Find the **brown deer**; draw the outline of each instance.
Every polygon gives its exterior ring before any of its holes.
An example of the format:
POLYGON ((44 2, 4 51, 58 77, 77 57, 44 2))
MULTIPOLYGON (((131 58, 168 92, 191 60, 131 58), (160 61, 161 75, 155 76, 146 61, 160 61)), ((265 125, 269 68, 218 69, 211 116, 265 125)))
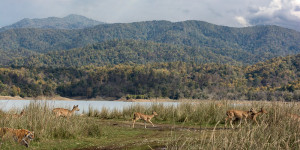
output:
POLYGON ((7 114, 6 113, 5 118, 19 118, 23 116, 24 114, 25 116, 25 110, 22 110, 20 114, 7 114))
POLYGON ((79 110, 78 105, 76 106, 74 105, 72 110, 70 110, 62 108, 55 108, 53 109, 53 113, 57 114, 56 115, 56 117, 62 116, 65 117, 69 118, 71 115, 72 117, 72 115, 75 111, 79 111, 80 109, 79 110))
POLYGON ((234 118, 239 119, 240 121, 239 126, 238 124, 238 128, 241 124, 243 119, 245 122, 246 123, 247 123, 247 119, 252 115, 254 116, 255 111, 254 111, 252 107, 249 111, 236 110, 232 109, 233 110, 228 110, 226 113, 227 117, 225 119, 225 127, 227 127, 227 123, 228 119, 230 120, 230 124, 233 130, 234 128, 234 127, 232 123, 234 118))
POLYGON ((133 127, 134 129, 134 125, 137 120, 140 120, 138 119, 144 120, 144 124, 146 129, 146 122, 147 122, 151 123, 154 128, 154 124, 151 122, 151 120, 154 116, 159 115, 155 112, 153 112, 152 115, 147 115, 140 113, 136 112, 134 113, 133 122, 133 127))
POLYGON ((251 116, 251 119, 258 125, 259 125, 256 119, 257 117, 258 116, 262 114, 267 114, 267 111, 262 108, 261 109, 259 112, 257 112, 253 110, 251 111, 253 112, 251 116))

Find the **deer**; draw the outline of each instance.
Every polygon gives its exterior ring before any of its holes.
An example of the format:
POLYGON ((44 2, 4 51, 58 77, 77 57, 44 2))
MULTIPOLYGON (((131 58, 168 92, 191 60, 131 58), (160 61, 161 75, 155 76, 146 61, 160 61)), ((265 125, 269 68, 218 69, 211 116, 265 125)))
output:
POLYGON ((253 112, 251 116, 250 115, 250 119, 252 119, 259 127, 259 125, 256 119, 257 117, 258 116, 262 114, 267 114, 267 111, 262 108, 264 107, 262 107, 259 112, 257 112, 253 110, 251 111, 253 112))
POLYGON ((24 114, 25 116, 25 110, 22 110, 20 114, 7 114, 6 113, 5 118, 19 118, 23 116, 24 114))
POLYGON ((19 118, 23 116, 24 114, 25 116, 25 110, 22 110, 20 114, 14 114, 13 113, 12 118, 19 118))
POLYGON ((233 110, 228 110, 226 113, 227 117, 225 119, 225 127, 227 127, 227 123, 228 119, 230 120, 230 124, 233 130, 234 128, 234 127, 232 123, 234 118, 239 119, 240 121, 239 126, 238 124, 238 128, 241 124, 243 119, 247 124, 247 119, 252 115, 254 116, 255 111, 254 110, 252 107, 249 111, 238 110, 232 109, 233 110))
POLYGON ((62 116, 63 117, 67 117, 69 120, 70 115, 71 117, 72 115, 75 111, 80 111, 80 108, 79 110, 78 105, 74 105, 72 110, 70 110, 62 108, 55 108, 51 111, 56 114, 56 117, 62 116))
POLYGON ((157 115, 159 115, 155 112, 153 112, 152 115, 147 115, 137 112, 135 112, 134 115, 133 120, 132 118, 133 122, 133 127, 134 129, 134 125, 136 121, 140 119, 145 121, 144 122, 144 124, 146 129, 146 122, 147 122, 151 123, 154 128, 154 125, 151 121, 151 119, 157 115))

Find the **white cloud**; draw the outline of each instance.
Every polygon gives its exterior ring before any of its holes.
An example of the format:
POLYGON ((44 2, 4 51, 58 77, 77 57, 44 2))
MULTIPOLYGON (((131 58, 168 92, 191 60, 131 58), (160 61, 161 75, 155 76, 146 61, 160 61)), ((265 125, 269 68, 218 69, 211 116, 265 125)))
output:
POLYGON ((236 16, 235 18, 238 22, 240 24, 244 27, 250 26, 250 25, 246 20, 244 17, 240 16, 236 16))
POLYGON ((291 14, 299 18, 300 20, 300 0, 291 0, 291 3, 293 8, 290 12, 291 14))
POLYGON ((300 8, 300 0, 271 0, 268 5, 264 6, 258 6, 253 8, 253 6, 249 9, 248 13, 244 16, 245 18, 250 24, 255 25, 259 25, 263 24, 264 25, 268 25, 272 24, 273 25, 277 25, 293 29, 300 30, 300 25, 299 27, 300 21, 300 11, 297 9, 300 8))
POLYGON ((267 6, 259 7, 259 11, 254 15, 265 15, 272 16, 274 13, 275 12, 282 9, 282 4, 281 0, 274 0, 269 4, 271 5, 267 6))

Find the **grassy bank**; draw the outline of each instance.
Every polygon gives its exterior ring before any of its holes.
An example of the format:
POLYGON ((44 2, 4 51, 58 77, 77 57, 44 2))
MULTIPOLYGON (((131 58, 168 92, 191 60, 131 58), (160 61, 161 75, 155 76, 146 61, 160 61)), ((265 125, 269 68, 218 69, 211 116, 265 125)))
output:
MULTIPOLYGON (((35 138, 30 145, 30 149, 133 149, 153 149, 158 147, 170 149, 273 149, 299 149, 300 134, 299 123, 292 120, 286 115, 290 113, 299 114, 299 107, 297 103, 265 102, 252 102, 241 105, 234 105, 229 101, 213 101, 209 102, 188 103, 182 103, 176 106, 159 104, 154 103, 150 106, 134 105, 126 107, 122 110, 110 110, 104 107, 101 111, 91 108, 82 116, 73 116, 68 120, 65 118, 57 118, 51 113, 52 107, 46 103, 40 103, 34 102, 24 108, 26 115, 17 119, 1 116, 0 123, 0 127, 20 128, 27 129, 35 132, 35 138), (263 107, 269 112, 258 118, 260 125, 259 127, 252 123, 244 124, 241 128, 235 129, 224 128, 224 121, 226 110, 231 109, 249 110, 252 107, 256 109, 263 107), (143 121, 138 121, 135 129, 131 128, 131 120, 134 112, 141 112, 147 114, 151 114, 153 110, 160 114, 151 120, 156 126, 156 128, 147 123, 147 129, 143 129, 143 121)), ((2 140, 1 149, 23 149, 24 147, 10 140, 2 140)), ((18 113, 22 110, 16 110, 18 113)))

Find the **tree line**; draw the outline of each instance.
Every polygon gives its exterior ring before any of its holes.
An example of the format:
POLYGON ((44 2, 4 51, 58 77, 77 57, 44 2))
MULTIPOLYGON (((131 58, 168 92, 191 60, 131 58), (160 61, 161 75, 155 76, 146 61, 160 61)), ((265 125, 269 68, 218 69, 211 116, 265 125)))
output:
POLYGON ((81 96, 91 98, 98 96, 106 97, 127 98, 165 98, 178 99, 182 98, 201 99, 226 99, 265 100, 282 100, 291 101, 300 99, 300 54, 294 56, 280 57, 272 59, 268 61, 249 66, 239 66, 233 65, 212 63, 204 64, 188 63, 179 61, 175 62, 171 62, 140 64, 129 63, 113 65, 97 66, 90 65, 77 68, 69 67, 12 67, 0 68, 0 95, 5 95, 27 97, 60 95, 68 97, 81 96))

